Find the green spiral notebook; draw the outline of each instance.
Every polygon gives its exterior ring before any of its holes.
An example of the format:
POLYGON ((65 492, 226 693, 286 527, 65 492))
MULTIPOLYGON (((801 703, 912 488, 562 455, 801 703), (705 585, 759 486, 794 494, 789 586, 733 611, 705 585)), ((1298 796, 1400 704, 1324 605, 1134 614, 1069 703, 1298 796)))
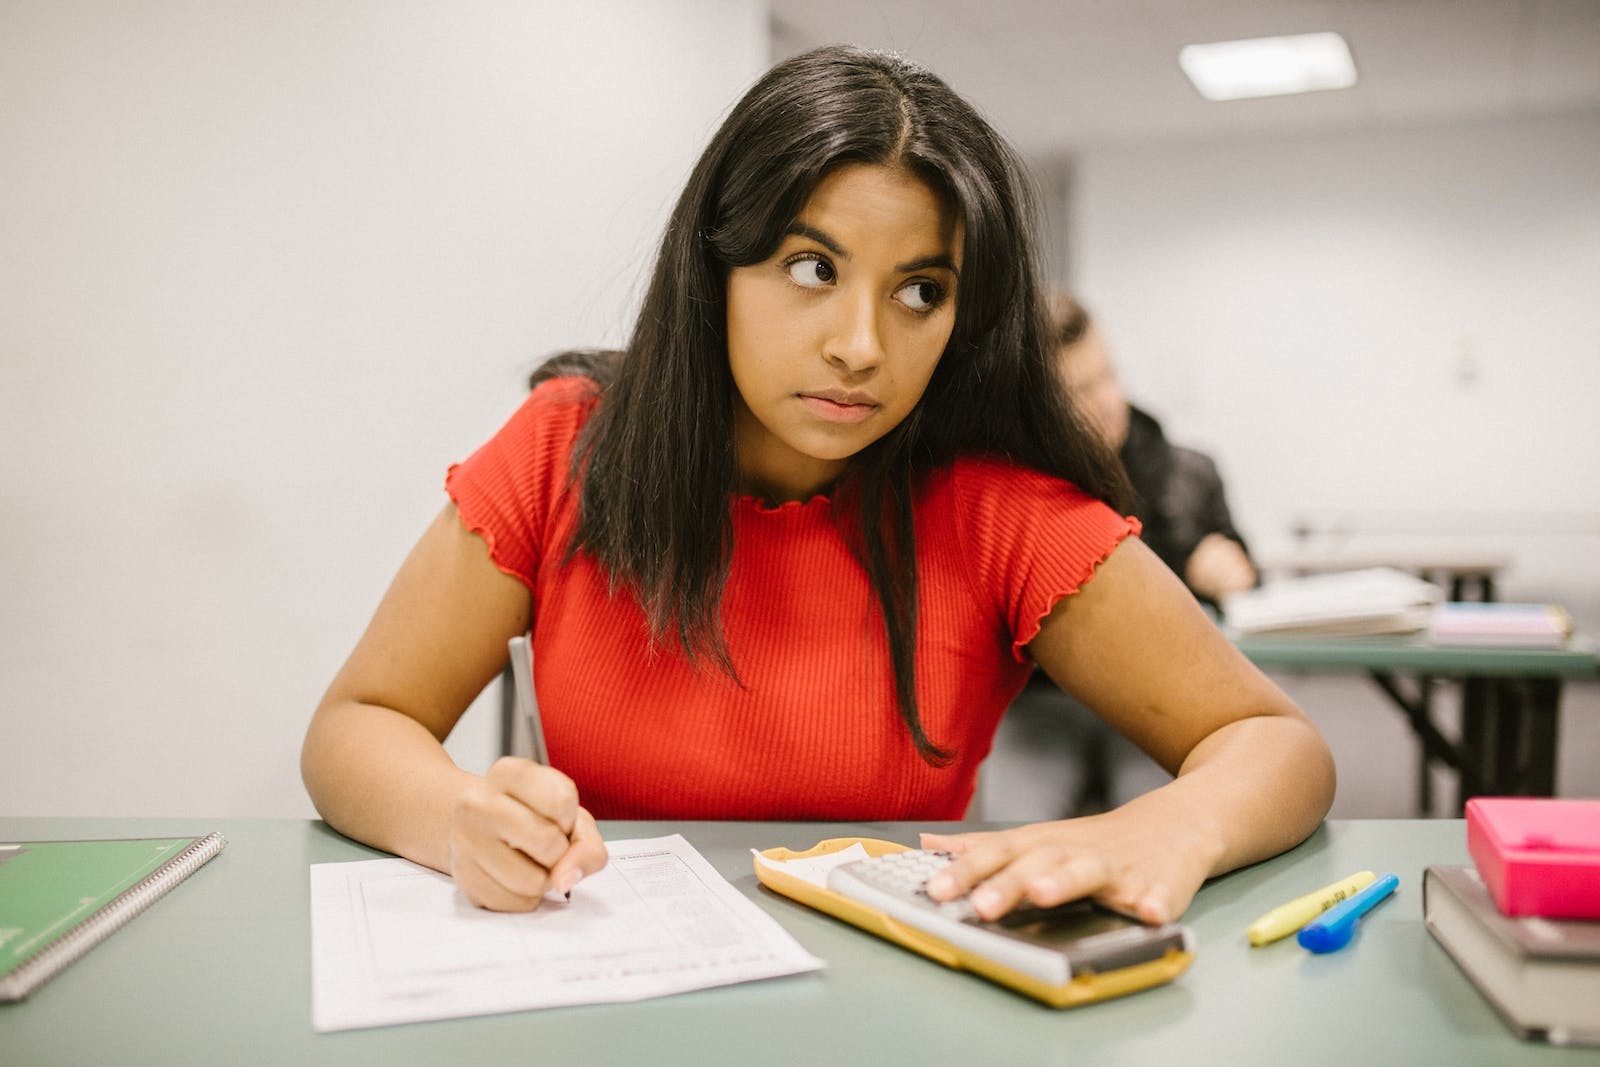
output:
POLYGON ((214 833, 202 837, 0 843, 0 1002, 20 1000, 161 897, 224 848, 225 838, 214 833))

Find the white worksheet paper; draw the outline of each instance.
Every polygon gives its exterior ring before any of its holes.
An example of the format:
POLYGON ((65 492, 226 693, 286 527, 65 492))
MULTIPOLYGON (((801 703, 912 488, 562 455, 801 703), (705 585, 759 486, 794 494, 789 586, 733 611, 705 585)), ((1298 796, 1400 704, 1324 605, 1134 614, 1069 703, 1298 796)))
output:
POLYGON ((824 965, 726 880, 680 834, 667 837, 608 842, 610 863, 575 886, 570 901, 551 894, 534 913, 494 913, 472 906, 446 876, 399 858, 311 865, 312 1026, 321 1032, 568 1005, 628 1001, 819 969, 824 965))

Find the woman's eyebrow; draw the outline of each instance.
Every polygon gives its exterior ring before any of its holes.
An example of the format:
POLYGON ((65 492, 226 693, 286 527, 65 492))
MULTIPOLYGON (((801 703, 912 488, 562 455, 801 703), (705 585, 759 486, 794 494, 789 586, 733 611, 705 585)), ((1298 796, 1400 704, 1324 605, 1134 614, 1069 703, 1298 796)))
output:
MULTIPOLYGON (((822 245, 829 251, 842 259, 848 260, 852 257, 839 242, 823 231, 803 223, 793 222, 785 230, 785 236, 799 236, 813 240, 822 245)), ((958 278, 960 273, 951 256, 943 253, 921 257, 895 266, 896 273, 906 273, 934 268, 945 269, 958 278)))
POLYGON ((916 259, 906 263, 898 264, 894 268, 897 273, 907 273, 935 268, 942 268, 959 278, 960 273, 951 256, 942 253, 916 259))
POLYGON ((839 242, 823 231, 797 221, 790 224, 785 232, 785 236, 799 236, 808 238, 821 244, 835 255, 848 260, 850 255, 839 242))

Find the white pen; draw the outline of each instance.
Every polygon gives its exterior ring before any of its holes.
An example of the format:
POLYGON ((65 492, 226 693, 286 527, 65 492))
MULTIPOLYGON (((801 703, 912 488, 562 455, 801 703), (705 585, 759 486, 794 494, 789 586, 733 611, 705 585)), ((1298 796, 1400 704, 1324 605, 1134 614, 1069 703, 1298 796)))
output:
POLYGON ((540 765, 548 766, 549 762, 533 683, 531 645, 526 635, 519 635, 509 639, 508 646, 512 668, 516 703, 523 715, 530 734, 531 758, 540 765))
MULTIPOLYGON (((531 643, 526 635, 518 635, 508 640, 508 647, 513 676, 515 700, 523 715, 530 734, 531 758, 541 766, 549 766, 549 761, 533 682, 531 643)), ((572 895, 570 890, 564 894, 569 901, 572 895)))

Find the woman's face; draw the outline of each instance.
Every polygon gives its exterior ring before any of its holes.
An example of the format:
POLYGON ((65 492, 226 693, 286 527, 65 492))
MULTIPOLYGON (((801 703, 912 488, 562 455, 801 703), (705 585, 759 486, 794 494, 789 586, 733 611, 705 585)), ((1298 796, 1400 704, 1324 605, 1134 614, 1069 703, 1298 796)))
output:
POLYGON ((1058 371, 1068 394, 1113 449, 1120 449, 1128 435, 1130 420, 1128 402, 1118 379, 1105 342, 1097 327, 1091 323, 1076 343, 1061 348, 1058 353, 1058 371))
POLYGON ((830 173, 818 184, 774 254, 762 263, 731 269, 727 284, 728 351, 736 388, 735 435, 742 490, 772 500, 803 500, 827 488, 843 471, 850 458, 900 424, 921 397, 953 330, 963 231, 953 212, 929 186, 903 169, 852 163, 830 173))

